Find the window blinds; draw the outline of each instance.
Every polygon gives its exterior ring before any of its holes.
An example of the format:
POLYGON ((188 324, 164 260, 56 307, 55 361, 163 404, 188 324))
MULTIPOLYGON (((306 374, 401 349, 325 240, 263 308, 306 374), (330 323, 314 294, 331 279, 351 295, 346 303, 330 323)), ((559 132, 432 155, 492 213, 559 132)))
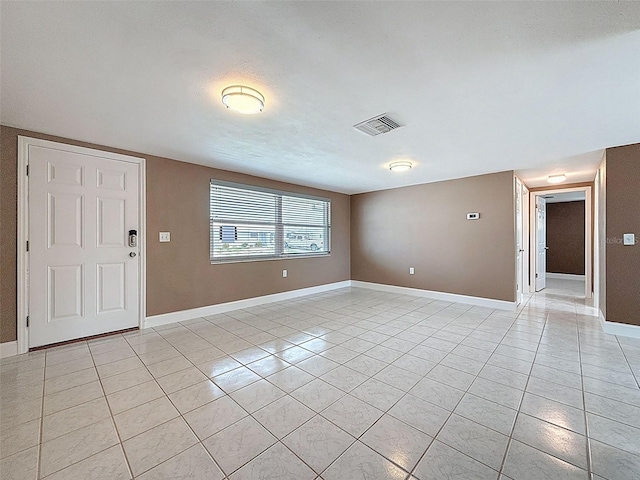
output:
POLYGON ((316 197, 215 180, 210 180, 210 256, 212 262, 253 260, 308 255, 327 255, 330 251, 330 199, 316 197))

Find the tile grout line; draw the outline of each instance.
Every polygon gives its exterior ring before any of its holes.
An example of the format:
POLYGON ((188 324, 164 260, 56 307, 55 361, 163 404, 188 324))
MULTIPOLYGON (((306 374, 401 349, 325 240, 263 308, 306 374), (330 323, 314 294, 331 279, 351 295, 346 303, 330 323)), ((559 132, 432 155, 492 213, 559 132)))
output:
MULTIPOLYGON (((75 462, 71 463, 60 469, 50 473, 47 477, 79 463, 88 459, 111 448, 116 445, 112 445, 108 447, 93 453, 89 456, 75 462)), ((121 445, 121 441, 119 435, 119 433, 116 427, 113 419, 113 415, 106 397, 99 375, 98 376, 98 380, 100 383, 104 398, 106 403, 109 410, 111 423, 115 431, 119 441, 119 445, 121 445)), ((52 439, 50 441, 54 440, 63 436, 77 431, 88 426, 93 425, 98 422, 94 422, 93 424, 90 424, 83 427, 77 428, 59 436, 52 439)), ((93 399, 79 404, 69 407, 54 413, 58 413, 90 402, 97 399, 93 399)), ((129 472, 130 474, 131 471, 126 454, 124 454, 124 450, 121 446, 129 472)), ((93 363, 93 356, 91 352, 89 344, 87 343, 87 348, 89 352, 93 363)), ((95 369, 97 375, 97 370, 94 362, 94 367, 91 367, 95 369)), ((39 471, 38 478, 41 478, 39 471)), ((45 444, 43 443, 41 438, 41 445, 45 444)), ((43 413, 43 422, 44 420, 44 411, 43 413)), ((106 419, 104 419, 98 421, 107 420, 106 419)), ((43 405, 44 403, 44 397, 43 399, 43 405)), ((44 433, 42 430, 42 436, 44 433)), ((65 389, 64 391, 70 389, 65 389)), ((71 374, 76 373, 72 372, 71 374)))
POLYGON ((615 336, 617 344, 620 348, 631 373, 635 380, 636 384, 637 387, 640 388, 640 381, 634 371, 632 367, 631 369, 631 364, 628 359, 627 355, 617 335, 615 336))
MULTIPOLYGON (((179 417, 184 423, 197 441, 196 444, 192 445, 170 457, 142 472, 139 474, 143 474, 159 466, 183 453, 197 445, 202 446, 208 456, 212 459, 214 463, 224 475, 224 478, 227 478, 226 475, 218 463, 210 454, 204 445, 201 440, 184 417, 183 413, 180 411, 163 388, 161 387, 153 373, 149 370, 148 366, 139 356, 134 350, 138 359, 140 360, 144 367, 151 376, 153 380, 164 394, 164 397, 158 397, 161 398, 166 398, 170 402, 172 406, 177 412, 178 416, 170 419, 146 430, 140 432, 132 437, 131 438, 138 436, 150 431, 155 428, 170 422, 179 417)), ((126 451, 124 448, 124 442, 121 441, 121 447, 126 459, 128 464, 129 464, 129 460, 127 456, 126 451)), ((145 402, 145 403, 119 413, 123 413, 156 400, 158 400, 154 399, 149 402, 145 402)), ((135 478, 133 471, 130 465, 129 465, 130 473, 132 474, 132 478, 135 478)), ((125 340, 131 348, 131 345, 125 337, 125 340)), ((195 367, 191 361, 188 358, 187 360, 195 367)), ((180 355, 186 358, 181 352, 180 351, 180 355)), ((158 363, 164 361, 163 359, 159 362, 155 362, 158 363)), ((162 338, 167 341, 164 337, 162 338)), ((224 393, 228 396, 228 394, 224 393)))
MULTIPOLYGON (((549 311, 545 311, 545 318, 536 350, 530 369, 518 407, 516 410, 516 415, 508 438, 507 443, 498 474, 501 475, 505 475, 504 470, 511 446, 515 430, 521 410, 523 400, 526 393, 528 385, 538 352, 542 338, 548 322, 549 311)), ((525 303, 528 304, 531 298, 525 303)))
MULTIPOLYGON (((451 417, 455 412, 455 410, 460 403, 464 397, 464 395, 463 395, 450 412, 446 419, 433 437, 432 441, 427 448, 419 458, 414 466, 409 473, 410 478, 414 475, 415 471, 433 444, 434 442, 439 441, 444 444, 464 455, 486 466, 492 470, 495 471, 495 469, 478 460, 464 452, 462 452, 456 448, 449 445, 442 441, 437 439, 437 438, 440 433, 444 428, 451 417)), ((473 381, 467 388, 464 392, 465 392, 465 394, 469 393, 470 394, 469 390, 473 384, 473 381)), ((517 318, 517 317, 511 323, 511 327, 515 322, 517 318)), ((507 332, 505 332, 501 338, 503 338, 506 336, 507 332)), ((484 363, 483 368, 487 365, 488 360, 484 363)), ((474 381, 475 383, 475 379, 480 378, 476 374, 475 377, 474 381)), ((492 356, 493 355, 497 346, 496 346, 492 352, 492 356)), ((497 471, 498 475, 500 475, 500 471, 497 471)), ((423 378, 426 378, 427 373, 423 378)), ((439 366, 440 363, 435 364, 439 366)), ((450 385, 444 384, 445 385, 449 386, 450 385)), ((433 380, 435 381, 437 382, 437 380, 433 380)), ((407 395, 409 394, 407 391, 407 395)), ((426 401, 428 402, 428 400, 424 400, 426 401)), ((474 331, 476 330, 475 328, 474 331)), ((500 344, 497 345, 499 346, 500 344)), ((451 387, 454 388, 456 387, 451 387)), ((472 421, 474 420, 469 420, 472 421)), ((478 422, 473 422, 476 423, 478 422)), ((489 427, 484 427, 487 428, 489 427)))
POLYGON ((37 480, 41 478, 42 458, 42 453, 44 442, 43 443, 44 431, 44 409, 46 386, 47 357, 47 353, 45 353, 44 358, 43 379, 42 392, 41 413, 40 417, 39 438, 39 442, 37 446, 38 450, 36 476, 37 480))
MULTIPOLYGON (((94 360, 93 353, 90 346, 88 346, 96 371, 104 397, 108 409, 111 416, 111 420, 112 426, 116 433, 119 443, 118 445, 125 459, 125 463, 129 474, 134 479, 133 471, 127 454, 124 448, 123 441, 120 434, 116 424, 115 419, 111 405, 108 400, 106 392, 104 389, 103 378, 99 375, 97 367, 94 360)), ((126 343, 130 346, 124 337, 122 337, 126 343)))
POLYGON ((584 380, 582 358, 582 354, 579 327, 577 330, 578 352, 580 360, 580 367, 581 387, 582 385, 581 393, 583 416, 585 424, 585 448, 587 467, 587 475, 589 479, 593 479, 592 464, 592 457, 591 442, 589 428, 589 421, 587 413, 586 398, 584 387, 584 380))

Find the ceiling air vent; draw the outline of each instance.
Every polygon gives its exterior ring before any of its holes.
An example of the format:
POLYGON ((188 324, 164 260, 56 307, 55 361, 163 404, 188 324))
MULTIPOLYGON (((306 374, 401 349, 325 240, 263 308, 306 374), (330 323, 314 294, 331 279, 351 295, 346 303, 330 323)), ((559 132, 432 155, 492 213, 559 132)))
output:
POLYGON ((368 135, 373 136, 386 133, 402 126, 404 126, 391 118, 387 114, 383 114, 354 125, 354 128, 368 135))

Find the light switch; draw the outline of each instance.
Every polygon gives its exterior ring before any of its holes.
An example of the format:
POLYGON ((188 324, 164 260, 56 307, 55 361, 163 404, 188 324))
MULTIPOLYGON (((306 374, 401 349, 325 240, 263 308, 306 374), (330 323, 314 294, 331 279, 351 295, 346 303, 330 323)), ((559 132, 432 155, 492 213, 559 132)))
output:
POLYGON ((285 269, 283 269, 282 274, 283 278, 287 278, 288 274, 288 271, 285 269))
POLYGON ((159 241, 162 242, 170 242, 170 232, 159 232, 159 241))
POLYGON ((635 234, 631 233, 625 233, 627 234, 623 234, 623 245, 635 245, 635 234))
POLYGON ((409 274, 412 275, 415 273, 414 268, 415 267, 410 267, 409 270, 409 274))

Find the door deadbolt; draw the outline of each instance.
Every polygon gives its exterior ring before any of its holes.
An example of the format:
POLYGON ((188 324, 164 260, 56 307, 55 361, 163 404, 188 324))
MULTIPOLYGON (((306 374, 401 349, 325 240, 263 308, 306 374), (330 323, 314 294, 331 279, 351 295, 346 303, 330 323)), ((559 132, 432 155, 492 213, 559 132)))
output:
POLYGON ((133 258, 134 256, 135 258, 136 254, 135 252, 131 252, 130 251, 129 256, 133 258))

